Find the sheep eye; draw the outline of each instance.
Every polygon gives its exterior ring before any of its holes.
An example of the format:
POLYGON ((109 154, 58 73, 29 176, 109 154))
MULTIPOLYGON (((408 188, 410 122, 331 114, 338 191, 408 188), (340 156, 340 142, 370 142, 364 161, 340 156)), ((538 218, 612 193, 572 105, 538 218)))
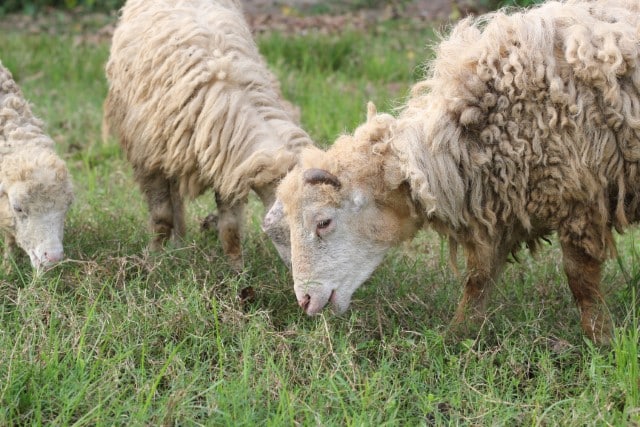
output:
POLYGON ((24 212, 22 207, 15 205, 17 206, 13 206, 13 208, 15 212, 20 214, 24 212))
POLYGON ((317 222, 317 229, 320 230, 326 229, 331 223, 331 219, 326 219, 317 222))

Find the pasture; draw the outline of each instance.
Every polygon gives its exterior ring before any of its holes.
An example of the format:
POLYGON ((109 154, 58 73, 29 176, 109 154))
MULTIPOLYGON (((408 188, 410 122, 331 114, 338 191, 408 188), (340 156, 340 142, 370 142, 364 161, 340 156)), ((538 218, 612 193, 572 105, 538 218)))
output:
MULTIPOLYGON (((617 237, 619 256, 606 263, 602 284, 616 328, 612 347, 597 348, 582 336, 578 313, 563 275, 558 244, 553 240, 534 257, 526 252, 507 267, 490 300, 490 316, 477 336, 459 340, 446 332, 462 289, 449 266, 446 242, 427 229, 409 244, 392 251, 371 279, 356 292, 351 310, 339 317, 328 310, 318 317, 307 318, 296 304, 290 274, 260 228, 262 208, 252 199, 246 222, 244 244, 245 270, 237 275, 225 261, 214 234, 200 231, 199 221, 215 208, 212 193, 188 204, 187 245, 158 254, 147 254, 147 210, 116 140, 101 138, 102 103, 106 94, 104 71, 110 39, 98 30, 114 18, 101 16, 77 21, 63 15, 52 15, 40 26, 0 25, 0 59, 12 72, 73 173, 76 197, 67 219, 65 234, 66 261, 40 276, 32 274, 27 257, 18 256, 11 271, 0 271, 0 425, 640 425, 640 295, 640 232, 637 227, 617 237)), ((285 96, 301 108, 303 126, 320 146, 328 146, 341 132, 349 132, 365 119, 367 100, 374 100, 380 112, 396 109, 421 73, 435 31, 425 24, 392 20, 363 31, 323 35, 312 32, 296 35, 270 33, 257 36, 261 50, 280 79, 285 96)))

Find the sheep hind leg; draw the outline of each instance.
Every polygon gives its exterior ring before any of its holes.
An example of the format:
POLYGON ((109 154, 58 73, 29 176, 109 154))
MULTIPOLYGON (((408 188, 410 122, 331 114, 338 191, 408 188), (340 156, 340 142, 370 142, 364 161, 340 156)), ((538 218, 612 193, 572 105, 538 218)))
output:
POLYGON ((581 326, 585 334, 593 341, 598 344, 607 345, 610 341, 612 330, 612 323, 605 304, 604 299, 600 291, 601 262, 588 254, 584 249, 568 241, 561 241, 564 268, 572 294, 581 313, 581 326))
POLYGON ((177 180, 174 179, 170 181, 170 195, 173 218, 173 232, 172 239, 175 245, 182 246, 186 232, 186 227, 184 209, 184 202, 182 197, 179 192, 178 184, 177 180))
MULTIPOLYGON (((174 210, 172 198, 171 181, 160 174, 150 175, 139 178, 140 186, 148 205, 150 213, 150 226, 153 236, 148 247, 152 251, 159 251, 163 249, 164 245, 171 237, 175 226, 174 217, 174 210)), ((180 232, 184 233, 184 229, 180 232)))
POLYGON ((238 271, 243 270, 243 264, 241 240, 242 233, 241 226, 243 221, 244 209, 246 201, 244 200, 231 204, 225 202, 216 192, 216 201, 218 212, 216 225, 220 242, 221 241, 224 253, 232 267, 238 271))

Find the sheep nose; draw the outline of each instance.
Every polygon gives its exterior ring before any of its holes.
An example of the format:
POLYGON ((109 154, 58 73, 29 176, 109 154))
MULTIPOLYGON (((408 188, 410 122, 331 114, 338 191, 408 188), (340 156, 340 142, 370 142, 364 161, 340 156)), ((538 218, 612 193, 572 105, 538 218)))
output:
POLYGON ((44 257, 48 263, 56 263, 62 260, 64 255, 62 251, 48 251, 44 252, 44 257))
POLYGON ((299 306, 303 309, 304 312, 306 312, 310 303, 311 298, 309 294, 306 294, 303 298, 299 299, 298 302, 299 306))

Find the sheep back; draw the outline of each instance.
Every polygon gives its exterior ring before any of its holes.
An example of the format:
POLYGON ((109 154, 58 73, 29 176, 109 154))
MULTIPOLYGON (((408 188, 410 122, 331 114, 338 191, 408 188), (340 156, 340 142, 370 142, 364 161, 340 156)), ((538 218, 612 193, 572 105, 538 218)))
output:
POLYGON ((458 239, 489 247, 504 233, 519 230, 524 239, 545 234, 561 225, 568 234, 560 237, 577 240, 591 256, 601 259, 614 250, 610 225, 620 230, 630 222, 640 220, 640 181, 638 173, 640 148, 640 2, 607 0, 595 2, 584 1, 550 2, 530 10, 509 14, 498 12, 476 19, 468 18, 456 25, 449 37, 437 46, 435 58, 428 66, 428 78, 414 86, 411 97, 398 119, 392 143, 413 193, 437 228, 458 239), (585 235, 587 222, 599 229, 594 235, 585 235))
POLYGON ((109 127, 117 136, 136 172, 142 174, 160 173, 178 179, 180 194, 194 198, 210 187, 226 201, 244 198, 253 185, 261 185, 281 177, 294 165, 297 148, 311 143, 306 133, 300 129, 282 96, 275 76, 267 69, 236 1, 208 1, 204 0, 158 1, 130 0, 125 5, 115 32, 106 71, 110 89, 105 104, 105 119, 109 127))

